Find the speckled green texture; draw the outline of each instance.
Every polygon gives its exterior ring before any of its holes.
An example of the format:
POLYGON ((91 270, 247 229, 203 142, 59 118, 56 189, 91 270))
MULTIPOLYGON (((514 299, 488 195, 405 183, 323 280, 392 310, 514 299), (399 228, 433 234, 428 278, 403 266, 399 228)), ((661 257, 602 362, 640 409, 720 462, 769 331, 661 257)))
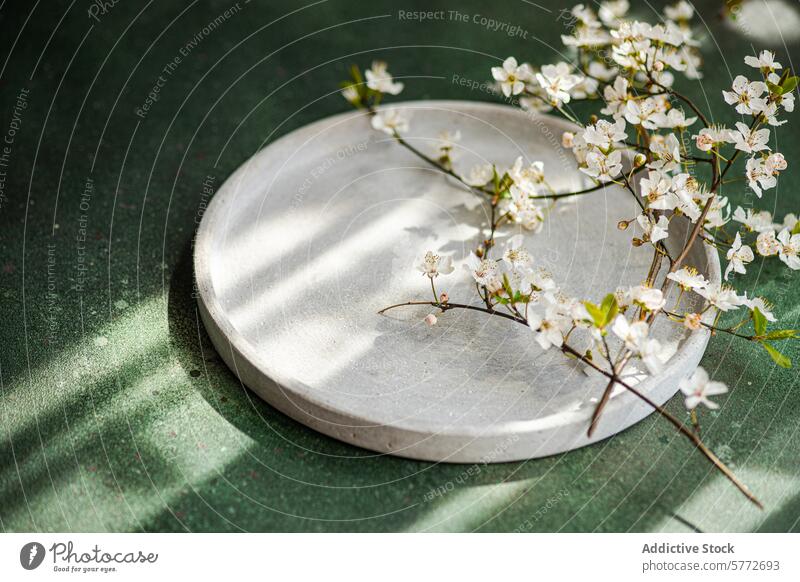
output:
MULTIPOLYGON (((243 388, 215 354, 199 322, 192 292, 191 243, 207 177, 217 185, 264 144, 309 122, 347 109, 334 89, 352 60, 365 66, 374 56, 389 59, 396 74, 425 76, 408 80, 404 98, 492 99, 452 83, 452 74, 483 81, 496 61, 512 53, 535 62, 554 60, 564 22, 556 21, 559 3, 511 1, 489 4, 475 0, 444 3, 328 0, 304 9, 304 3, 252 0, 205 34, 202 29, 235 3, 222 1, 162 2, 120 1, 95 21, 87 15, 88 2, 40 2, 6 2, 0 10, 2 60, 2 133, 6 134, 20 90, 30 91, 11 153, 0 216, 0 379, 0 526, 2 530, 225 531, 412 531, 423 530, 626 531, 630 530, 783 531, 800 529, 800 408, 796 371, 777 369, 763 352, 724 337, 713 338, 703 365, 733 388, 719 413, 703 413, 705 438, 765 502, 764 512, 754 508, 665 423, 654 417, 601 444, 548 459, 500 465, 440 465, 381 456, 328 439, 282 416, 243 388), (521 24, 528 38, 511 37, 471 22, 435 21, 421 24, 397 19, 398 11, 433 7, 521 24), (143 119, 136 115, 162 74, 159 96, 143 119), (86 268, 82 288, 77 287, 81 257, 86 268), (90 177, 94 191, 80 203, 90 177), (172 72, 163 69, 186 51, 172 72)), ((718 21, 718 2, 698 2, 706 25, 706 79, 682 85, 704 105, 707 98, 715 120, 733 123, 719 96, 752 48, 747 40, 718 21)), ((755 263, 745 280, 747 288, 777 300, 785 327, 798 326, 798 282, 775 263, 755 263)), ((797 116, 778 138, 791 167, 762 201, 781 215, 798 209, 800 145, 797 116)), ((783 62, 798 58, 798 44, 776 47, 783 62)), ((725 192, 736 201, 751 200, 736 183, 725 192)), ((669 408, 684 416, 679 398, 669 408)), ((800 349, 786 345, 789 354, 798 359, 800 349)))

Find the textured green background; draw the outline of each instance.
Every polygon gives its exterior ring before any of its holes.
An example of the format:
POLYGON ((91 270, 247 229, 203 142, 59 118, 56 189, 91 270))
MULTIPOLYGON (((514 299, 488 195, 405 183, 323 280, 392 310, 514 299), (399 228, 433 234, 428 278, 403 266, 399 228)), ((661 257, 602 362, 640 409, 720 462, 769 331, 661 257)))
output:
MULTIPOLYGON (((491 99, 450 83, 450 74, 485 80, 490 66, 511 53, 538 63, 554 60, 560 31, 555 3, 456 1, 439 6, 519 24, 529 31, 528 39, 514 39, 470 23, 398 21, 397 10, 430 7, 430 2, 363 2, 328 0, 304 9, 302 3, 253 0, 194 48, 167 80, 145 120, 135 116, 161 71, 203 27, 234 3, 225 1, 151 2, 121 0, 96 22, 87 16, 88 0, 5 3, 0 10, 2 133, 8 128, 18 92, 31 90, 12 150, 0 228, 0 528, 6 530, 228 531, 233 530, 524 530, 528 531, 727 530, 800 530, 800 446, 797 372, 777 369, 762 352, 724 337, 713 339, 703 364, 733 389, 719 413, 703 413, 706 439, 766 503, 764 512, 751 506, 665 423, 654 417, 602 444, 546 459, 494 466, 440 465, 380 456, 333 441, 285 418, 244 389, 211 349, 192 300, 191 244, 204 178, 213 175, 216 186, 266 142, 314 120, 347 109, 341 97, 329 94, 353 60, 364 66, 375 56, 389 59, 396 74, 434 77, 407 81, 406 98, 491 99), (86 216, 88 270, 83 291, 75 288, 81 215, 86 216), (88 208, 80 209, 87 177, 96 185, 88 208)), ((683 84, 687 93, 710 105, 715 121, 735 121, 719 98, 752 46, 738 31, 724 27, 717 17, 718 1, 700 5, 707 26, 705 80, 683 84)), ((797 283, 775 262, 753 265, 743 285, 780 301, 779 314, 787 326, 796 325, 799 313, 797 283)), ((800 144, 795 123, 778 135, 791 167, 763 202, 781 214, 798 210, 800 144)), ((782 61, 798 56, 798 44, 777 47, 782 61)), ((746 198, 741 185, 726 192, 738 201, 746 198)), ((679 398, 670 409, 684 415, 679 398)), ((637 12, 653 16, 643 2, 637 12)))

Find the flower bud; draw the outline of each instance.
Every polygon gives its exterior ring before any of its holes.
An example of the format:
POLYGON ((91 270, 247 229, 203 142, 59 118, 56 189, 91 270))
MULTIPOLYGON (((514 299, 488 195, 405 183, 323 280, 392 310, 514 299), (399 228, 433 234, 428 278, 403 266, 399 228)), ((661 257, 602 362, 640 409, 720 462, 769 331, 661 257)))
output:
POLYGON ((592 114, 589 119, 590 124, 593 125, 597 124, 597 123, 599 119, 597 115, 596 114, 592 114))
POLYGON ((424 318, 424 322, 428 325, 431 326, 436 325, 437 321, 437 317, 433 314, 431 313, 424 318))
POLYGON ((697 330, 701 328, 701 318, 700 314, 696 313, 690 313, 685 315, 684 320, 684 326, 688 329, 693 330, 697 330))
POLYGON ((635 247, 639 247, 643 245, 644 243, 644 241, 638 238, 633 238, 632 241, 632 245, 635 247))
POLYGON ((627 229, 631 221, 622 220, 620 221, 619 221, 617 226, 619 230, 623 231, 627 229))
POLYGON ((476 256, 479 258, 483 258, 485 251, 483 246, 479 246, 475 251, 476 256))
POLYGON ((449 300, 449 295, 446 293, 448 292, 442 292, 440 295, 440 302, 443 303, 447 303, 449 300))
POLYGON ((654 63, 653 68, 656 72, 660 72, 664 70, 664 63, 661 61, 659 61, 658 60, 654 63))
POLYGON ((571 132, 564 132, 562 135, 562 140, 561 142, 563 147, 570 149, 573 147, 574 143, 575 134, 571 132))
POLYGON ((645 155, 641 153, 637 153, 634 157, 634 167, 638 168, 643 166, 646 162, 647 159, 645 155))

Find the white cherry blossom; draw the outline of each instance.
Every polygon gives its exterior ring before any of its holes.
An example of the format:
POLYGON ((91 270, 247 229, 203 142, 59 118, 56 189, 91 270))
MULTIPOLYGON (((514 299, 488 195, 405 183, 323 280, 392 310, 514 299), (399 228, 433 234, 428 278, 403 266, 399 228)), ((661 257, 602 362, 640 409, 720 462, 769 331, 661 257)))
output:
POLYGON ((661 290, 643 285, 630 287, 630 293, 631 301, 649 311, 660 310, 666 304, 666 300, 661 290))
POLYGON ((391 135, 408 131, 409 127, 409 120, 407 116, 402 110, 395 108, 381 110, 372 116, 371 124, 373 128, 391 135))
POLYGON ((775 61, 775 57, 774 53, 768 50, 763 50, 758 57, 750 56, 746 56, 744 59, 744 63, 754 68, 762 70, 762 72, 769 73, 783 68, 779 62, 775 61))
POLYGON ((761 97, 767 90, 766 83, 759 81, 749 81, 746 77, 739 75, 734 80, 732 86, 732 91, 723 91, 723 96, 726 102, 731 105, 736 104, 736 111, 743 115, 748 115, 762 111, 766 106, 766 100, 761 97))
POLYGON ((694 14, 694 7, 689 3, 684 0, 679 0, 676 4, 666 6, 664 9, 664 14, 667 19, 674 21, 686 21, 691 20, 694 14))
POLYGON ((800 234, 793 234, 787 229, 782 229, 777 236, 777 240, 781 245, 778 253, 780 260, 784 262, 790 269, 795 270, 800 269, 800 257, 797 256, 800 251, 800 234))
POLYGON ((601 111, 602 114, 611 116, 618 118, 624 115, 629 96, 628 91, 628 81, 624 76, 619 76, 614 80, 613 85, 607 85, 604 89, 604 99, 607 105, 601 111))
POLYGON ((767 123, 771 126, 777 127, 782 125, 788 122, 788 120, 779 120, 777 116, 778 116, 779 112, 779 105, 777 101, 769 101, 766 106, 760 113, 767 119, 767 123))
POLYGON ((645 128, 651 130, 658 129, 658 123, 659 115, 661 112, 660 105, 654 98, 647 98, 643 99, 632 99, 627 101, 624 111, 625 120, 634 125, 641 125, 645 128))
POLYGON ((492 164, 487 163, 485 164, 477 164, 473 166, 465 180, 469 185, 478 187, 486 185, 493 178, 494 168, 492 164))
POLYGON ((523 235, 518 234, 509 238, 505 244, 505 248, 502 259, 508 266, 512 273, 517 274, 529 271, 533 263, 533 259, 529 252, 523 247, 524 241, 523 235))
POLYGON ((593 78, 608 83, 610 83, 616 79, 619 73, 619 69, 615 67, 608 67, 601 61, 593 61, 589 63, 588 70, 588 74, 593 78))
POLYGON ((706 215, 705 226, 709 229, 719 228, 725 225, 730 219, 730 208, 727 197, 721 196, 717 196, 712 202, 706 215))
POLYGON ((732 215, 733 220, 744 225, 747 230, 758 233, 773 229, 773 222, 771 213, 765 210, 755 211, 750 208, 745 210, 741 206, 737 206, 732 215))
POLYGON ((622 170, 621 157, 621 152, 616 150, 607 155, 600 151, 593 150, 586 155, 586 167, 581 167, 580 170, 599 181, 610 181, 619 175, 622 170))
POLYGON ((529 311, 527 321, 529 326, 535 333, 535 339, 542 348, 546 350, 553 346, 560 347, 563 345, 563 335, 570 327, 571 321, 562 315, 556 305, 551 304, 546 309, 544 317, 535 311, 529 311))
POLYGON ((558 287, 551 274, 545 269, 540 268, 531 271, 525 275, 525 283, 533 287, 537 291, 542 293, 545 295, 553 295, 558 291, 558 287))
POLYGON ((680 381, 679 387, 685 398, 685 405, 687 409, 692 410, 701 404, 705 405, 708 409, 716 409, 720 406, 708 398, 712 396, 724 394, 728 392, 728 388, 724 383, 715 381, 710 381, 708 374, 703 367, 698 367, 691 376, 680 381))
POLYGON ((358 91, 356 87, 351 85, 344 88, 341 91, 342 96, 350 103, 354 105, 360 101, 360 96, 358 91))
POLYGON ((641 195, 649 208, 661 210, 672 210, 678 205, 678 199, 672 189, 672 181, 669 176, 656 170, 651 170, 646 178, 640 179, 640 187, 641 195))
POLYGON ((676 208, 693 222, 697 221, 703 212, 696 201, 700 198, 700 194, 697 180, 691 175, 687 173, 681 173, 674 176, 671 186, 677 200, 676 208))
POLYGON ((694 117, 686 118, 684 111, 681 109, 674 108, 665 113, 659 113, 655 115, 653 119, 659 127, 667 129, 684 129, 694 124, 698 118, 694 117))
POLYGON ((599 28, 601 24, 598 20, 596 15, 593 9, 583 4, 576 4, 570 11, 577 21, 581 25, 593 28, 599 28))
POLYGON ((629 9, 630 5, 628 0, 606 0, 601 3, 598 11, 598 15, 603 24, 609 27, 615 27, 619 25, 621 21, 626 15, 629 9))
POLYGON ((737 232, 733 243, 726 256, 728 263, 724 276, 725 280, 728 280, 729 274, 733 271, 740 274, 745 274, 746 270, 745 265, 753 261, 754 257, 754 253, 750 247, 742 244, 740 233, 737 232))
POLYGON ((387 70, 387 64, 382 61, 373 61, 371 69, 365 70, 365 75, 368 88, 383 93, 387 93, 393 95, 399 94, 404 88, 404 84, 400 82, 394 82, 392 77, 387 70))
POLYGON ((659 216, 656 222, 645 213, 638 215, 636 220, 644 232, 644 240, 654 244, 664 239, 668 238, 669 219, 663 215, 659 216))
MULTIPOLYGON (((795 95, 793 91, 788 93, 784 93, 777 97, 776 103, 782 107, 787 112, 793 112, 795 105, 795 95)), ((770 119, 770 123, 774 125, 771 120, 770 119)))
POLYGON ((417 269, 425 275, 432 279, 440 275, 447 275, 453 272, 454 268, 452 261, 452 257, 448 256, 442 256, 432 251, 427 251, 421 259, 416 265, 417 269))
POLYGON ((616 288, 614 294, 615 298, 620 309, 625 309, 631 304, 630 291, 630 287, 624 287, 620 286, 616 288))
POLYGON ((653 161, 648 164, 648 168, 657 169, 667 173, 680 167, 681 158, 680 153, 680 145, 676 136, 673 132, 666 136, 654 136, 650 144, 650 150, 654 155, 653 161))
POLYGON ((594 78, 587 76, 583 76, 580 81, 569 90, 571 99, 585 99, 590 97, 596 95, 599 87, 599 82, 594 78))
POLYGON ((661 373, 663 367, 677 351, 677 342, 670 342, 663 345, 658 339, 648 339, 641 342, 638 346, 638 355, 649 371, 653 375, 661 373))
POLYGON ((731 132, 731 137, 736 149, 743 151, 747 153, 752 153, 770 149, 768 145, 770 130, 765 128, 752 131, 747 125, 741 122, 735 124, 738 131, 731 132))
POLYGON ((732 141, 731 130, 718 126, 711 126, 711 127, 701 129, 699 133, 693 136, 695 140, 697 148, 702 151, 707 152, 709 151, 719 144, 732 141))
POLYGON ((609 44, 612 40, 609 34, 603 28, 596 26, 578 26, 573 29, 573 34, 569 35, 561 35, 561 40, 564 45, 570 47, 600 47, 609 44))
POLYGON ((710 283, 705 287, 695 291, 703 297, 713 306, 720 310, 726 312, 737 308, 742 305, 743 299, 737 295, 734 289, 726 285, 721 285, 717 283, 710 283))
POLYGON ((541 207, 536 204, 530 197, 529 193, 515 185, 511 185, 510 192, 509 213, 513 221, 527 230, 538 232, 542 229, 544 220, 544 214, 541 207))
POLYGON ((446 129, 439 132, 437 136, 437 150, 451 150, 455 145, 455 144, 461 140, 461 132, 457 130, 455 131, 451 131, 446 129))
POLYGON ((594 125, 587 126, 582 135, 585 142, 603 149, 607 149, 616 142, 624 142, 628 137, 625 131, 626 124, 624 119, 618 119, 614 124, 602 119, 597 121, 594 125))
POLYGON ((537 186, 544 182, 544 169, 543 162, 539 161, 533 161, 530 165, 526 166, 522 156, 518 156, 514 164, 508 171, 510 177, 519 188, 532 195, 537 194, 537 186))
POLYGON ((644 321, 638 321, 631 323, 621 314, 616 317, 612 326, 612 332, 623 341, 628 349, 636 351, 642 342, 647 339, 649 328, 648 324, 644 321))
POLYGON ((667 278, 679 284, 685 291, 702 289, 708 286, 709 283, 702 274, 692 267, 684 267, 676 271, 668 274, 667 278))
POLYGON ((759 254, 766 257, 776 255, 781 251, 781 243, 777 240, 776 235, 774 230, 765 230, 758 235, 756 242, 756 249, 759 254))
POLYGON ((683 323, 685 328, 694 331, 701 329, 702 325, 702 318, 701 314, 697 313, 687 313, 684 317, 683 323))
POLYGON ((752 311, 757 308, 762 315, 770 322, 776 322, 777 320, 773 312, 774 306, 765 299, 761 297, 755 297, 751 299, 747 299, 745 295, 744 305, 752 311))
POLYGON ((760 198, 763 194, 762 189, 769 189, 773 187, 777 184, 777 180, 774 174, 767 171, 765 163, 763 159, 754 157, 749 159, 746 163, 746 178, 749 186, 756 194, 760 198))
POLYGON ((506 58, 501 67, 493 67, 491 70, 493 78, 500 83, 501 90, 506 97, 523 93, 526 83, 532 79, 532 72, 529 65, 526 63, 519 65, 515 57, 511 56, 506 58))
POLYGON ((481 259, 472 253, 466 258, 464 266, 470 273, 478 284, 485 287, 491 292, 497 291, 501 288, 502 284, 498 271, 497 265, 495 261, 487 258, 481 259))
POLYGON ((776 152, 769 155, 764 162, 764 169, 768 174, 777 175, 781 171, 785 170, 788 166, 783 154, 776 152))
POLYGON ((566 62, 560 62, 554 65, 550 64, 542 67, 540 72, 536 74, 536 79, 543 90, 545 90, 552 104, 556 106, 569 102, 571 97, 569 91, 581 81, 582 77, 571 73, 571 68, 566 62))

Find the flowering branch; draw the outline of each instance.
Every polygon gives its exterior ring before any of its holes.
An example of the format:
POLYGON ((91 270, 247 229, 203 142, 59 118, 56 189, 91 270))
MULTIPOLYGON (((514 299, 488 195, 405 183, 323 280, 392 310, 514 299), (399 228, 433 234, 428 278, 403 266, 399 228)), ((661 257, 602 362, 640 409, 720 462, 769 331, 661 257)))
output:
MULTIPOLYGON (((673 415, 628 383, 620 378, 617 372, 609 372, 600 367, 587 357, 565 342, 561 347, 561 351, 575 358, 610 379, 612 384, 617 383, 645 402, 692 441, 699 451, 710 461, 750 500, 761 509, 763 505, 758 499, 702 441, 698 436, 690 430, 673 415)), ((508 319, 527 326, 526 318, 483 308, 478 306, 461 304, 419 301, 411 301, 386 307, 377 313, 381 314, 399 307, 418 305, 428 305, 440 308, 442 312, 452 309, 464 309, 476 311, 508 319)))
MULTIPOLYGON (((711 398, 728 392, 724 383, 712 381, 702 367, 678 383, 691 418, 691 429, 624 380, 624 372, 640 365, 651 375, 658 375, 677 350, 677 342, 662 342, 650 334, 659 319, 692 332, 703 329, 756 343, 781 367, 791 367, 791 361, 771 344, 800 337, 794 329, 769 329, 777 320, 769 300, 740 294, 727 283, 709 281, 688 262, 697 241, 726 252, 725 281, 743 273, 756 256, 777 258, 792 270, 800 270, 800 223, 793 213, 777 224, 768 211, 736 207, 733 213, 722 189, 740 158, 747 154, 742 180, 760 199, 789 165, 782 154, 771 149, 770 130, 787 122, 778 117, 794 110, 794 92, 800 80, 781 65, 769 50, 745 58, 745 65, 757 70, 755 80, 739 74, 721 97, 750 123, 736 122, 735 129, 709 123, 710 116, 674 86, 676 74, 699 80, 701 59, 691 26, 694 8, 683 0, 665 8, 663 22, 654 25, 626 19, 627 0, 606 0, 596 12, 582 4, 573 8, 574 28, 561 41, 576 52, 576 66, 566 61, 535 67, 511 57, 490 70, 498 92, 507 98, 519 96, 519 106, 535 114, 554 110, 578 126, 562 135, 562 146, 573 153, 578 170, 593 180, 595 185, 576 191, 557 191, 551 187, 542 162, 524 163, 521 156, 508 166, 499 162, 477 165, 464 174, 458 168, 455 146, 461 134, 444 132, 430 155, 410 144, 404 136, 410 124, 401 108, 377 108, 385 95, 397 95, 404 88, 388 72, 386 63, 376 62, 363 74, 354 66, 342 92, 347 101, 368 114, 372 125, 422 160, 467 187, 489 206, 490 221, 484 238, 463 262, 484 305, 450 302, 446 291, 438 295, 434 279, 453 273, 453 258, 428 250, 416 266, 429 279, 434 301, 409 301, 384 308, 380 313, 412 304, 436 307, 441 315, 454 308, 479 311, 529 326, 534 341, 543 349, 556 348, 609 379, 587 429, 590 437, 596 429, 615 386, 620 385, 651 406, 688 438, 745 496, 761 508, 760 502, 700 440, 699 407, 719 408, 711 398), (642 213, 619 221, 620 230, 632 229, 631 245, 651 248, 652 260, 642 284, 606 292, 600 303, 567 295, 547 271, 535 266, 524 239, 540 231, 550 211, 565 198, 589 195, 613 184, 622 187, 635 198, 642 213), (583 123, 566 107, 573 101, 599 101, 600 111, 583 123), (690 231, 672 256, 665 244, 676 222, 690 231), (718 325, 721 314, 745 308, 748 315, 732 328, 718 325), (697 295, 704 305, 699 312, 681 310, 683 294, 697 295), (511 229, 498 259, 491 256, 500 229, 511 229), (703 180, 693 172, 697 163, 710 164, 710 180, 703 180), (577 333, 589 340, 585 352, 574 348, 577 333), (675 304, 667 308, 667 300, 674 285, 679 288, 675 304), (723 228, 731 222, 740 225, 732 236, 723 228), (690 128, 699 121, 702 128, 688 140, 690 128), (753 334, 739 331, 752 323, 753 334)), ((424 320, 434 326, 438 318, 431 312, 424 320)))

